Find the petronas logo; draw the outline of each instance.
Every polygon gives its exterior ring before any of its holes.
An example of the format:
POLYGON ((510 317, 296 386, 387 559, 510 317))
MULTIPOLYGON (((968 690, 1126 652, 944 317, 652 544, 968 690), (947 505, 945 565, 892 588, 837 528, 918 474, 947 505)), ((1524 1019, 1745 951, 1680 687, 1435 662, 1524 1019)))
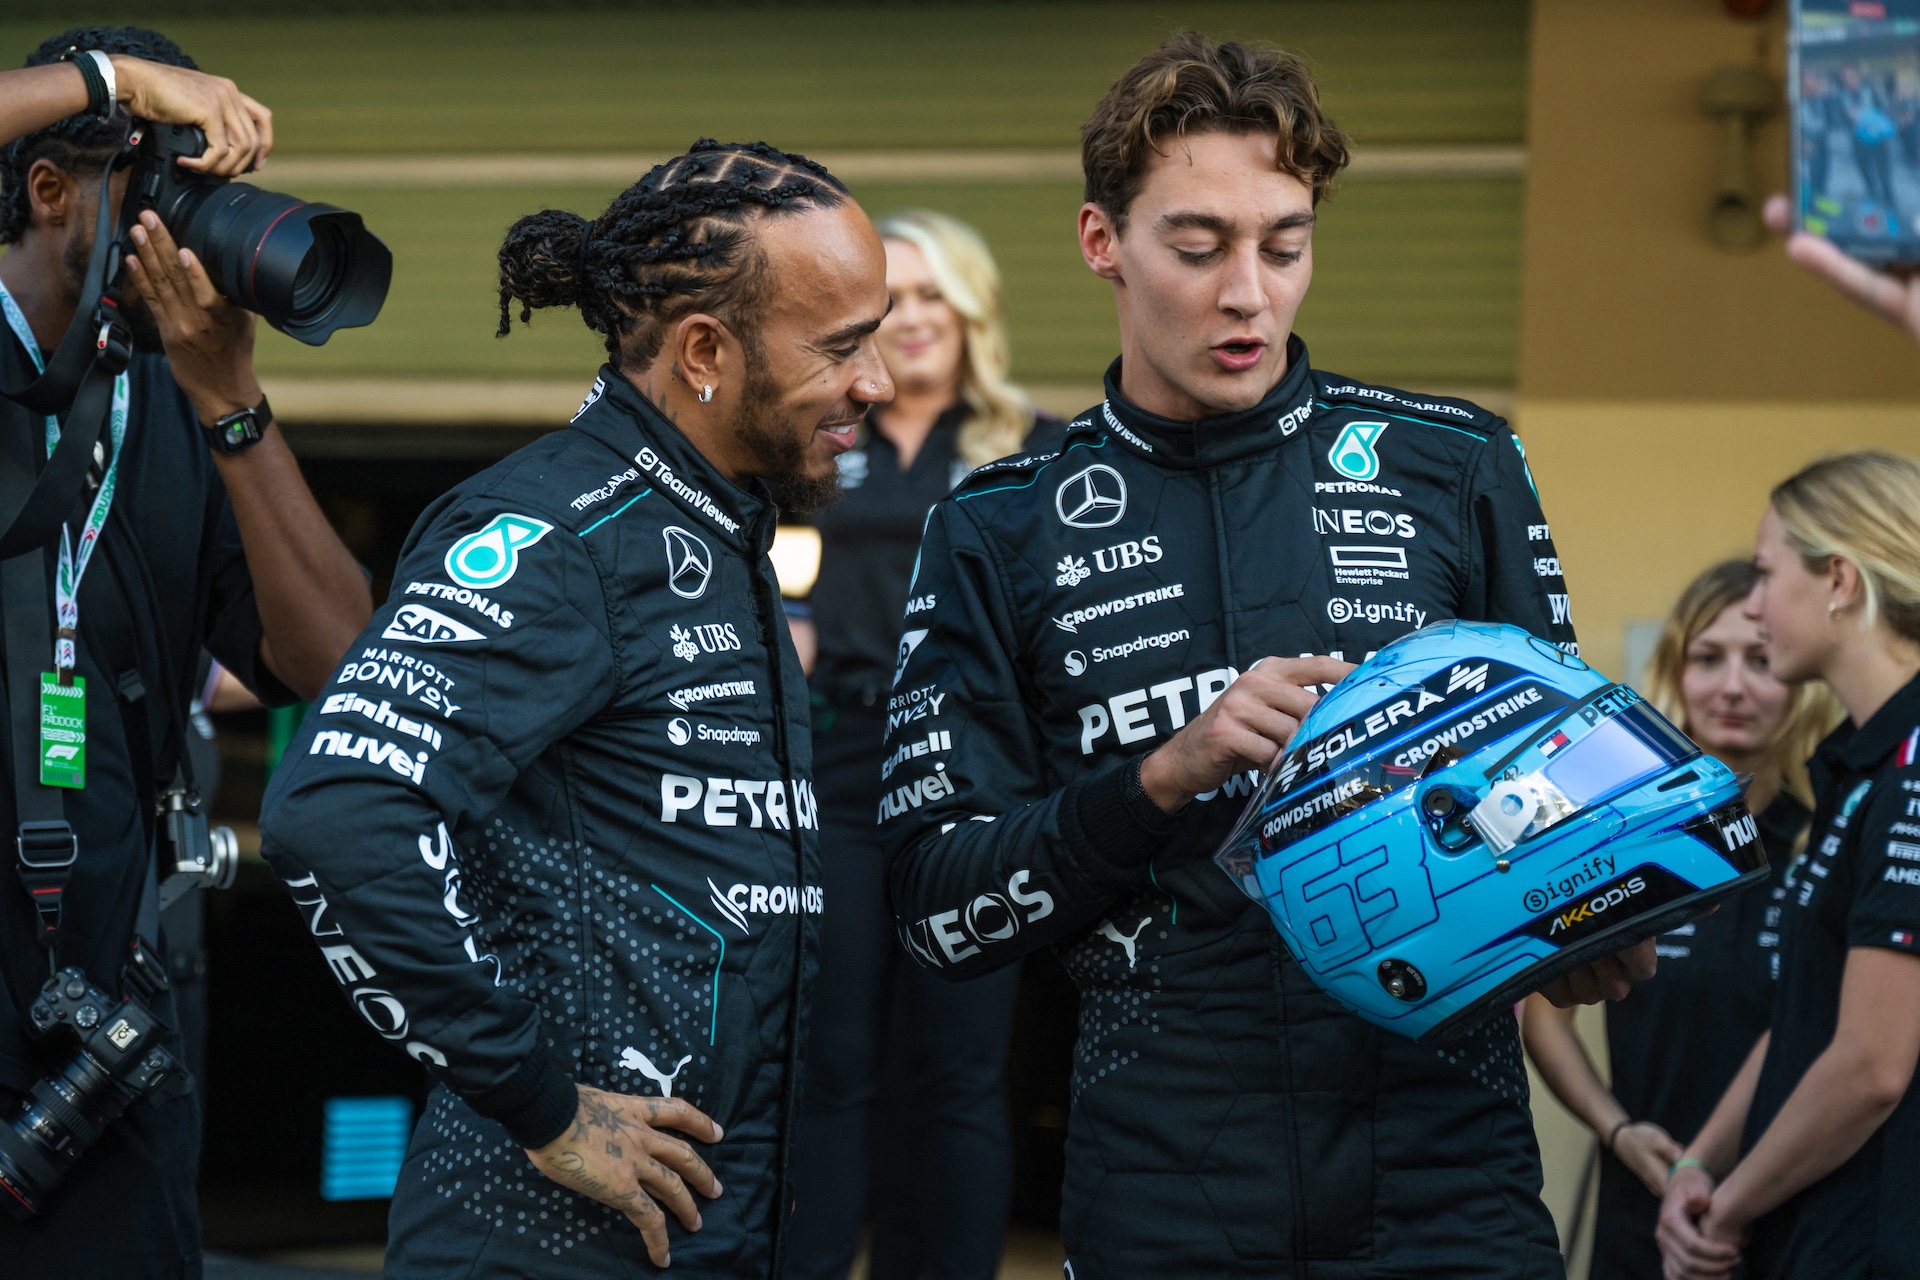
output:
POLYGON ((1335 470, 1346 478, 1357 481, 1372 481, 1378 476, 1380 463, 1374 444, 1388 426, 1386 422, 1354 421, 1345 425, 1328 453, 1328 460, 1335 470))
POLYGON ((517 514, 504 513, 497 516, 483 528, 458 540, 446 553, 444 564, 450 577, 463 586, 479 589, 495 588, 507 582, 517 570, 519 552, 541 540, 553 528, 549 523, 517 514))

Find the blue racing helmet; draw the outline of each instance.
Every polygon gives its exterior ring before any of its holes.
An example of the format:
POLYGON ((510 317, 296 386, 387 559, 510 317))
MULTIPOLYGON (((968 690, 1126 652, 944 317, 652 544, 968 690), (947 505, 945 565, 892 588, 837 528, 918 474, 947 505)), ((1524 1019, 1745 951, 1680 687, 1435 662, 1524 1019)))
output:
POLYGON ((1610 682, 1578 659, 1514 626, 1449 620, 1418 630, 1379 651, 1317 702, 1215 858, 1245 892, 1265 905, 1289 948, 1315 982, 1339 1003, 1382 1027, 1422 1040, 1446 1039, 1566 972, 1699 915, 1715 900, 1766 876, 1766 859, 1737 778, 1626 686, 1610 682))

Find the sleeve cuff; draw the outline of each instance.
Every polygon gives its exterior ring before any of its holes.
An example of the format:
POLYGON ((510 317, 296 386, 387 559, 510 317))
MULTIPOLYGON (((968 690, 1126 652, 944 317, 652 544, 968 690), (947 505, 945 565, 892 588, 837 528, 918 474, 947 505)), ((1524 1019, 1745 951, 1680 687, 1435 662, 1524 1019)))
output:
POLYGON ((464 1098, 477 1113, 501 1124, 520 1147, 532 1149, 545 1146, 565 1133, 578 1111, 578 1091, 572 1078, 550 1057, 544 1045, 538 1045, 534 1054, 510 1078, 486 1093, 464 1098))
POLYGON ((1138 775, 1143 755, 1081 780, 1072 787, 1071 803, 1066 806, 1066 834, 1090 872, 1090 877, 1103 892, 1131 888, 1176 827, 1179 815, 1165 813, 1139 788, 1138 775))

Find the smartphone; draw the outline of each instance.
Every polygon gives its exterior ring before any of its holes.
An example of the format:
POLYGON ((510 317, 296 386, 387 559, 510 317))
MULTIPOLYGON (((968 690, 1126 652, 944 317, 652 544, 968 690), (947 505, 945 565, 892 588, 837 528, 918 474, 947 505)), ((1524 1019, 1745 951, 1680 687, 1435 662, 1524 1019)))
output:
POLYGON ((1794 0, 1791 20, 1790 65, 1795 226, 1824 237, 1849 254, 1877 264, 1920 264, 1920 0, 1794 0))

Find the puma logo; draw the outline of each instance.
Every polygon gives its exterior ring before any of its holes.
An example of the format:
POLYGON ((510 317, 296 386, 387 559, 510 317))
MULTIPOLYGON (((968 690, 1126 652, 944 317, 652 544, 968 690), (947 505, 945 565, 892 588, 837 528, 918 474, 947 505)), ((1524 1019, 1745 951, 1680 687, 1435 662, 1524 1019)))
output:
POLYGON ((1149 915, 1141 920, 1131 935, 1122 935, 1110 920, 1103 922, 1098 932, 1102 935, 1119 944, 1124 950, 1127 957, 1129 970, 1133 970, 1136 962, 1136 940, 1153 917, 1149 915))
POLYGON ((670 1074, 661 1073, 645 1055, 630 1047, 623 1049, 619 1065, 624 1069, 638 1072, 653 1080, 660 1086, 663 1097, 672 1098, 672 1085, 682 1069, 691 1060, 692 1054, 681 1058, 670 1074))

